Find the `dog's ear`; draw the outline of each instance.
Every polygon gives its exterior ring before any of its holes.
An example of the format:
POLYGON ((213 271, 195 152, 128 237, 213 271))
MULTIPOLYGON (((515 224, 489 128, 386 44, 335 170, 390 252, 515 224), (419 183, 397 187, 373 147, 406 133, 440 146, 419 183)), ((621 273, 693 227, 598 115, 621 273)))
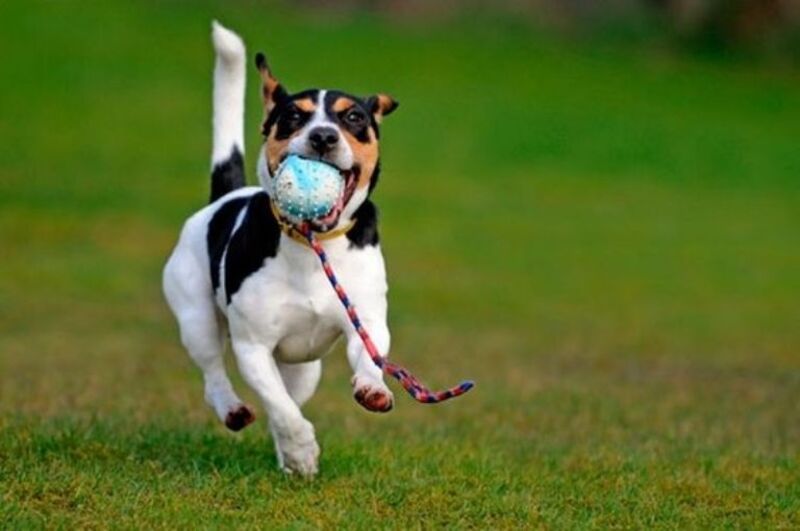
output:
POLYGON ((399 105, 397 101, 388 95, 380 93, 376 95, 368 97, 365 101, 366 106, 373 115, 378 123, 380 123, 383 117, 392 113, 399 105))
POLYGON ((262 79, 262 94, 265 110, 265 114, 269 114, 276 104, 288 95, 285 89, 273 75, 268 64, 266 56, 260 52, 255 55, 255 62, 262 79))

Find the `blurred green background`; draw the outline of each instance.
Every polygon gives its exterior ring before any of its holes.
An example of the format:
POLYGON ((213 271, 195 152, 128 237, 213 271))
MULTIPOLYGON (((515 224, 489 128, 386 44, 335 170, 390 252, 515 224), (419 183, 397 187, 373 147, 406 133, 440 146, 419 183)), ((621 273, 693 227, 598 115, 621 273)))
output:
MULTIPOLYGON (((294 6, 251 2, 3 2, 0 73, 0 430, 0 521, 4 526, 267 527, 635 527, 800 526, 800 74, 797 68, 797 7, 793 1, 621 2, 303 2, 294 6), (236 436, 223 430, 203 402, 200 375, 180 347, 175 324, 160 294, 160 271, 184 219, 207 198, 211 131, 211 18, 240 31, 250 51, 266 50, 276 74, 291 90, 327 86, 365 95, 384 90, 402 103, 383 124, 382 146, 384 172, 376 193, 389 278, 393 356, 436 388, 472 376, 479 386, 467 396, 437 407, 418 406, 398 392, 396 409, 387 416, 368 415, 350 398, 349 372, 340 347, 326 360, 321 388, 306 408, 323 447, 321 476, 309 484, 279 474, 263 420, 236 436)), ((248 81, 247 156, 251 183, 261 116, 256 75, 248 81)))

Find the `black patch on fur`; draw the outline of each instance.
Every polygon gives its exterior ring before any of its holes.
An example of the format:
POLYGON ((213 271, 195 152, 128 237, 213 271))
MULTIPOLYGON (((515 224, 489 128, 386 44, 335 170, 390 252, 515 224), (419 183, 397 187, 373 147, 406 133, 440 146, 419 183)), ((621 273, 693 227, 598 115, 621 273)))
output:
POLYGON ((276 124, 275 140, 283 140, 289 138, 296 132, 305 126, 311 118, 313 114, 290 105, 278 118, 276 124))
POLYGON ((233 295, 238 291, 245 279, 263 267, 264 261, 268 258, 276 256, 281 232, 280 228, 271 210, 268 195, 264 191, 256 193, 249 198, 244 219, 239 227, 230 238, 225 259, 225 279, 226 301, 229 305, 233 295))
POLYGON ((350 242, 350 248, 355 247, 360 249, 366 246, 374 246, 379 243, 378 224, 378 214, 377 207, 367 198, 359 207, 353 215, 355 222, 354 226, 345 234, 350 242))
POLYGON ((221 260, 230 238, 236 220, 242 208, 246 205, 248 198, 244 197, 230 200, 223 204, 213 215, 208 225, 207 242, 210 270, 213 291, 216 292, 220 284, 220 270, 221 260))
POLYGON ((279 83, 273 92, 271 96, 272 100, 276 105, 288 99, 289 95, 283 85, 279 83))
POLYGON ((309 89, 290 96, 286 95, 276 102, 276 106, 271 111, 267 117, 262 127, 262 135, 268 136, 273 126, 277 125, 276 139, 284 139, 303 127, 313 114, 295 108, 294 101, 305 99, 310 99, 315 102, 317 101, 319 89, 309 89), (301 114, 302 120, 289 120, 289 112, 289 111, 296 110, 301 114))
POLYGON ((244 163, 242 155, 238 148, 234 146, 228 159, 220 163, 215 164, 212 170, 211 183, 211 190, 209 202, 213 202, 224 195, 238 188, 245 186, 246 182, 244 170, 244 163))
POLYGON ((368 197, 372 193, 378 182, 380 175, 381 170, 381 166, 380 159, 378 159, 372 175, 370 179, 368 191, 368 197))
POLYGON ((270 70, 266 56, 263 52, 258 52, 255 56, 255 61, 256 67, 260 70, 265 70, 269 71, 270 70))
POLYGON ((325 110, 328 117, 333 121, 352 134, 359 142, 364 143, 369 142, 369 131, 370 125, 375 130, 376 140, 378 136, 377 124, 363 101, 357 97, 338 90, 329 90, 325 96, 325 110), (342 97, 350 99, 354 102, 354 106, 337 113, 333 111, 333 106, 336 101, 342 97), (353 112, 361 116, 362 120, 355 122, 348 121, 348 116, 353 112))

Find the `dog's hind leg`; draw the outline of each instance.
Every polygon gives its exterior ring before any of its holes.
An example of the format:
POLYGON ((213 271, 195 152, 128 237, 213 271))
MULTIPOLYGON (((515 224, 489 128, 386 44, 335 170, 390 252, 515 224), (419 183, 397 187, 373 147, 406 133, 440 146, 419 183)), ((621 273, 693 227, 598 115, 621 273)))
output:
POLYGON ((244 404, 234 391, 224 366, 224 333, 212 307, 179 317, 182 341, 190 356, 203 373, 205 385, 205 399, 228 428, 233 431, 240 431, 255 420, 253 409, 244 404))
POLYGON ((202 286, 193 286, 191 281, 204 278, 194 270, 192 262, 176 251, 164 270, 164 291, 168 302, 179 324, 181 341, 192 359, 203 373, 205 389, 205 399, 228 428, 238 432, 256 419, 252 409, 244 404, 234 391, 225 369, 223 356, 225 343, 225 331, 216 312, 213 300, 206 293, 202 286))
POLYGON ((217 415, 231 431, 239 431, 255 420, 254 412, 236 395, 225 369, 223 356, 224 348, 224 332, 212 308, 195 308, 178 316, 182 343, 197 366, 201 369, 204 378, 206 402, 213 408, 217 415))

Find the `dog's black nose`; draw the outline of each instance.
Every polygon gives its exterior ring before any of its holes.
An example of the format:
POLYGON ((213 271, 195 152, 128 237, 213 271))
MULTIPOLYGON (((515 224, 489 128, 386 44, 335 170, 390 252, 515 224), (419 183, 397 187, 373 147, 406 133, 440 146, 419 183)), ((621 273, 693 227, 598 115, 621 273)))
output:
POLYGON ((312 148, 320 154, 324 154, 330 151, 335 147, 339 140, 339 135, 335 128, 320 126, 322 127, 316 127, 309 132, 309 142, 312 148))

